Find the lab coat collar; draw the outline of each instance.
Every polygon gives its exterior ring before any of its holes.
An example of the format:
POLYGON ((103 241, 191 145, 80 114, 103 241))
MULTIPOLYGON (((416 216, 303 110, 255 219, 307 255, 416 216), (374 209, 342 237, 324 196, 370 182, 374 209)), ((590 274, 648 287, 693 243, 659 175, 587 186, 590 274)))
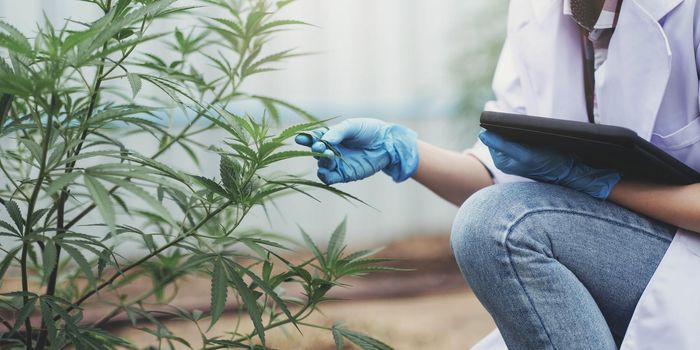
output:
POLYGON ((623 0, 622 8, 617 28, 610 44, 606 69, 609 74, 599 87, 598 104, 601 110, 602 123, 626 127, 636 131, 643 139, 650 140, 670 76, 672 54, 667 36, 658 21, 684 0, 623 0), (625 79, 612 79, 613 72, 617 76, 625 76, 625 79))
MULTIPOLYGON (((622 0, 625 1, 635 1, 643 8, 657 21, 661 19, 685 0, 622 0)), ((551 13, 551 7, 556 5, 563 9, 564 4, 562 0, 532 0, 531 3, 534 17, 536 21, 541 22, 551 13)))
POLYGON ((531 3, 533 12, 533 16, 537 22, 541 23, 544 20, 549 16, 551 16, 551 8, 556 4, 560 10, 563 9, 563 0, 532 0, 531 3))
MULTIPOLYGON (((657 21, 661 20, 665 16, 685 0, 630 0, 635 1, 643 8, 657 21)), ((625 1, 631 1, 629 0, 622 0, 625 1)))

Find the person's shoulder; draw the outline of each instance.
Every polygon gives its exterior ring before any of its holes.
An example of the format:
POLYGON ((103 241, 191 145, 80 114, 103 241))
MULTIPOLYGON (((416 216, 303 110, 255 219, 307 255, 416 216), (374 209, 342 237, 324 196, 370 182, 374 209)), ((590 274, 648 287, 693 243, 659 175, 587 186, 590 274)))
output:
POLYGON ((509 2, 508 17, 508 26, 509 30, 511 30, 519 28, 526 23, 532 20, 534 16, 533 5, 533 1, 542 1, 540 0, 512 0, 509 2))

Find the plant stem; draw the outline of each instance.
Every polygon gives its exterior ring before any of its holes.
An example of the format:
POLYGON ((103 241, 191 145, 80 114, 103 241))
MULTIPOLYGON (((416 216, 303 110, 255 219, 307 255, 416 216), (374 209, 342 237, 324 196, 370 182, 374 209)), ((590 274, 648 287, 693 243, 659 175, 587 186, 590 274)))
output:
POLYGON ((125 310, 130 306, 141 302, 153 295, 157 289, 153 288, 152 289, 133 300, 125 304, 118 306, 105 316, 101 319, 97 321, 93 324, 93 327, 98 328, 102 327, 113 318, 120 314, 121 312, 125 310))
MULTIPOLYGON (((27 239, 32 234, 32 227, 34 211, 37 203, 39 195, 45 176, 49 144, 53 128, 53 123, 54 115, 52 115, 53 109, 57 102, 57 96, 54 94, 51 99, 51 112, 49 116, 42 146, 42 158, 40 161, 39 172, 36 183, 29 201, 25 223, 24 242, 22 248, 21 262, 22 286, 24 294, 23 301, 25 305, 28 301, 28 281, 26 261, 29 247, 29 243, 27 239)), ((32 350, 32 326, 29 316, 25 321, 27 349, 32 350)))
POLYGON ((2 95, 0 98, 0 107, 4 107, 5 108, 0 108, 0 130, 4 127, 5 119, 7 116, 10 110, 12 103, 13 95, 9 95, 5 94, 7 95, 2 95))
MULTIPOLYGON (((231 205, 233 204, 233 201, 229 201, 209 214, 204 218, 195 226, 179 237, 157 249, 133 263, 130 264, 116 273, 110 278, 82 296, 72 305, 66 309, 66 313, 73 310, 99 291, 112 284, 116 280, 132 269, 142 264, 178 243, 192 235, 209 221, 231 205)), ((55 317, 56 321, 59 317, 55 317)))
MULTIPOLYGON (((165 152, 182 138, 186 136, 187 132, 193 127, 196 122, 204 116, 205 111, 200 111, 185 128, 167 143, 159 150, 151 156, 152 159, 156 159, 165 153, 165 152)), ((96 208, 96 204, 93 203, 82 211, 65 226, 65 230, 69 230, 89 213, 96 208)), ((211 104, 216 104, 223 96, 226 86, 225 84, 224 89, 221 89, 211 104)), ((120 187, 116 185, 109 190, 110 195, 114 193, 120 187)))
MULTIPOLYGON (((196 115, 188 125, 183 128, 180 133, 174 137, 159 150, 155 154, 151 156, 152 159, 156 159, 162 155, 171 147, 187 134, 188 131, 194 126, 196 122, 204 116, 206 110, 202 110, 196 115)), ((97 206, 93 203, 82 211, 66 225, 65 230, 69 230, 97 206)), ((210 103, 211 106, 220 102, 229 86, 230 82, 225 83, 210 103)), ((247 51, 247 46, 239 56, 239 60, 234 71, 240 70, 245 59, 245 55, 247 51)), ((232 93, 236 93, 242 82, 242 78, 233 85, 232 93)), ((110 195, 114 193, 120 186, 113 186, 109 191, 110 195)), ((98 73, 98 76, 103 76, 105 79, 107 74, 98 73)), ((108 72, 109 74, 113 69, 108 72)))
MULTIPOLYGON (((125 305, 121 305, 117 307, 113 310, 109 314, 98 321, 93 326, 98 328, 103 326, 110 320, 114 317, 118 315, 123 311, 129 306, 140 302, 151 296, 155 291, 153 288, 152 290, 143 294, 125 305)), ((245 209, 243 215, 241 215, 233 226, 233 231, 241 224, 243 219, 245 215, 249 209, 245 209)))
POLYGON ((13 326, 7 322, 4 318, 0 317, 0 323, 1 323, 9 330, 7 331, 12 330, 13 326))
MULTIPOLYGON (((50 275, 47 286, 46 295, 53 296, 55 292, 56 282, 57 284, 58 269, 60 258, 61 247, 58 242, 54 242, 56 253, 56 258, 54 267, 50 275)), ((65 202, 67 199, 67 193, 65 189, 61 191, 57 211, 57 231, 56 235, 57 237, 63 234, 64 214, 65 202)), ((43 350, 46 344, 48 333, 44 319, 42 317, 41 330, 37 343, 37 350, 43 350)))
MULTIPOLYGON (((290 323, 294 320, 297 324, 303 324, 299 322, 305 319, 311 314, 304 315, 309 309, 312 305, 305 305, 300 311, 292 316, 294 317, 283 320, 277 322, 271 323, 264 327, 265 331, 290 323)), ((245 337, 241 337, 237 339, 233 340, 233 342, 240 342, 253 337, 257 335, 257 331, 253 330, 252 332, 245 337)), ((206 350, 211 350, 227 348, 225 347, 227 346, 220 345, 216 346, 203 348, 206 350)))
MULTIPOLYGON (((25 294, 23 297, 23 305, 27 304, 29 299, 27 294, 29 291, 28 287, 27 264, 27 255, 29 243, 25 241, 22 246, 21 259, 21 276, 22 290, 25 294)), ((32 339, 31 335, 32 331, 32 327, 31 322, 29 316, 25 320, 25 328, 26 336, 25 342, 28 350, 32 350, 32 339)))

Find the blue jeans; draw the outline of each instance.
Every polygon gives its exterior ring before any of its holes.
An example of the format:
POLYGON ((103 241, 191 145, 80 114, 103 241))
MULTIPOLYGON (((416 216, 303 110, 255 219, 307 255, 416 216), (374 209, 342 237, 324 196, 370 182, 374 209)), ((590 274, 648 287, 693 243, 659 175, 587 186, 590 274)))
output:
POLYGON ((491 186, 476 193, 463 204, 453 225, 451 244, 459 267, 475 294, 494 319, 509 349, 617 349, 621 343, 637 303, 670 244, 676 229, 614 205, 562 187, 538 183, 515 183, 491 186))

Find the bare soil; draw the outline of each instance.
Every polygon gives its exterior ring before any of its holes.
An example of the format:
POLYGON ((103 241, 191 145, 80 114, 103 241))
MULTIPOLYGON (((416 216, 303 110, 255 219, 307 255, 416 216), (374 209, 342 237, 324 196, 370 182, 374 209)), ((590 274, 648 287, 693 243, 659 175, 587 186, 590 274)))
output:
MULTIPOLYGON (((473 295, 466 289, 445 294, 438 294, 406 298, 395 298, 355 301, 333 302, 322 308, 323 315, 317 314, 308 321, 331 327, 335 320, 344 320, 348 328, 369 334, 399 350, 468 349, 495 327, 490 317, 473 295)), ((330 332, 311 328, 302 328, 303 336, 292 327, 287 327, 285 332, 277 330, 267 334, 268 346, 282 350, 335 350, 330 332)), ((175 334, 188 340, 195 349, 201 346, 198 334, 190 322, 169 321, 168 326, 175 334)), ((149 335, 130 329, 118 332, 140 345, 153 344, 153 338, 149 335)), ((230 315, 221 318, 210 334, 225 335, 227 329, 234 327, 236 319, 230 315)), ((252 324, 243 324, 241 329, 252 329, 252 324)), ((209 325, 206 319, 201 326, 205 328, 209 325)), ((348 345, 345 349, 357 349, 348 345)))
MULTIPOLYGON (((344 299, 326 304, 321 308, 322 314, 315 314, 308 322, 330 327, 336 321, 344 321, 348 328, 366 333, 392 346, 397 350, 452 349, 468 349, 495 327, 491 318, 468 288, 461 276, 452 256, 447 235, 413 237, 393 243, 382 252, 381 256, 399 259, 392 265, 412 270, 405 272, 375 274, 364 278, 347 281, 352 287, 335 291, 330 297, 344 299)), ((268 333, 268 346, 282 350, 335 350, 332 336, 328 331, 304 327, 302 336, 292 327, 268 333)), ((203 310, 208 308, 209 282, 193 280, 173 304, 203 310)), ((192 323, 174 320, 167 322, 169 328, 178 336, 185 338, 196 348, 202 346, 198 333, 192 323)), ((233 329, 237 319, 235 305, 221 319, 209 335, 226 335, 227 330, 233 329)), ((154 344, 153 336, 131 329, 118 327, 113 330, 142 346, 154 344)), ((199 325, 205 330, 208 326, 208 318, 199 325)), ((241 324, 241 329, 252 329, 252 324, 241 324)), ((345 349, 356 349, 348 345, 345 349)), ((294 258, 305 259, 303 255, 294 258)))

